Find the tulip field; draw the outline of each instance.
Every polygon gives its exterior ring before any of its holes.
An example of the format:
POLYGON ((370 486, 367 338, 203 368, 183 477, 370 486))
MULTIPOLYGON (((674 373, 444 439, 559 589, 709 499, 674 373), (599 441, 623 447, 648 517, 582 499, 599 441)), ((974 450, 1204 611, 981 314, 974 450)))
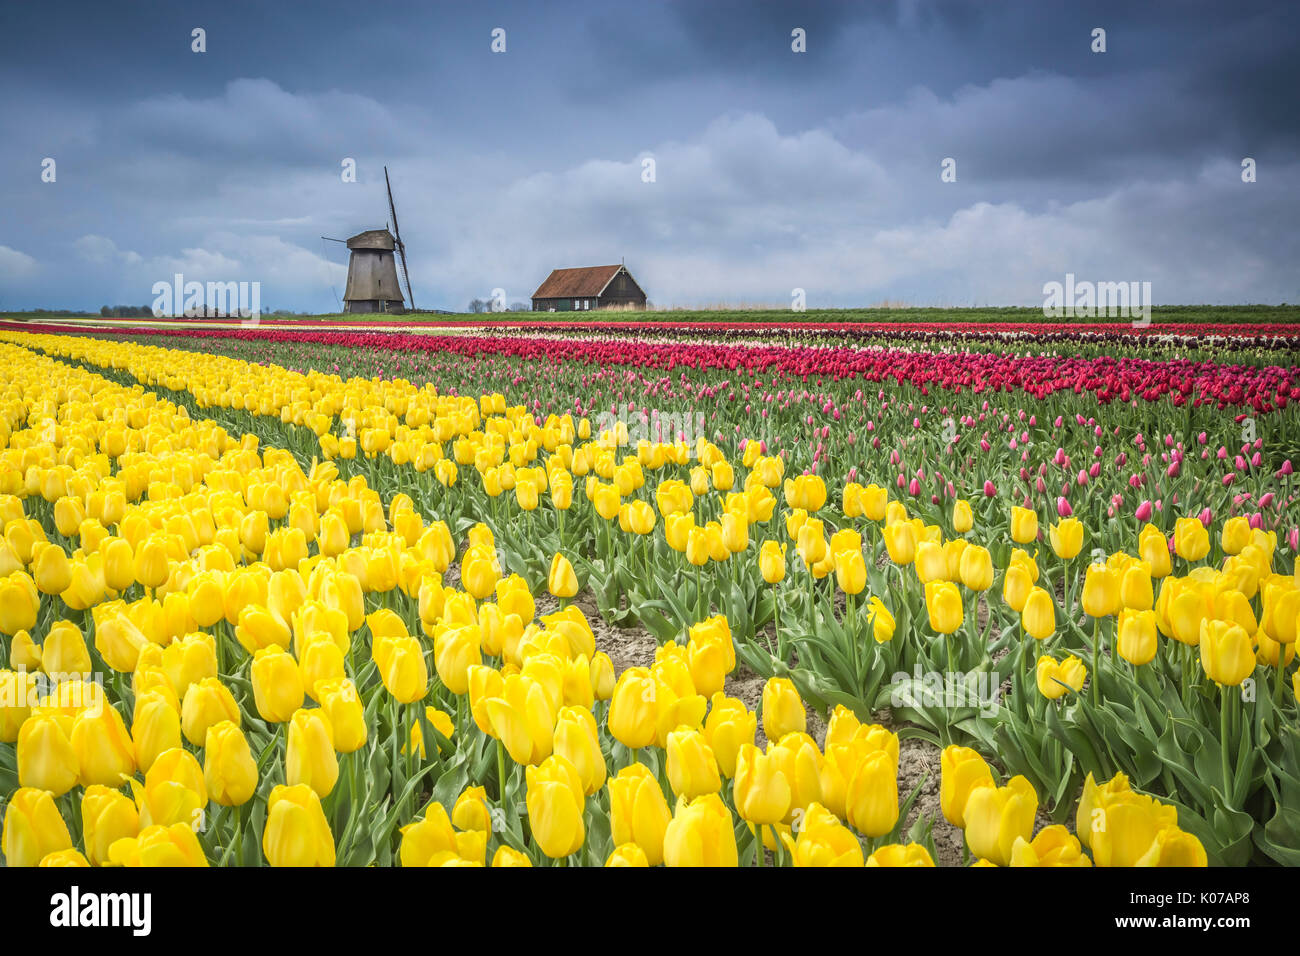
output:
POLYGON ((921 324, 582 321, 323 330, 174 323, 110 327, 0 322, 0 809, 7 866, 1226 866, 1300 864, 1300 564, 1300 327, 1283 324, 921 324))

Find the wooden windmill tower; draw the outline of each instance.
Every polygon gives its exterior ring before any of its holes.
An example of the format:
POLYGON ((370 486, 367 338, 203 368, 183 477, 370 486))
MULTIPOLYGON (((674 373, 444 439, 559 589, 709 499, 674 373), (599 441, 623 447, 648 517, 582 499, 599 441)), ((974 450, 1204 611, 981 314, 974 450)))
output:
POLYGON ((385 166, 385 178, 393 232, 386 228, 364 231, 347 239, 346 244, 350 252, 347 280, 344 296, 343 313, 399 313, 415 310, 407 266, 404 244, 401 239, 387 170, 385 166), (400 259, 402 274, 406 284, 406 295, 405 305, 398 279, 394 251, 400 259))

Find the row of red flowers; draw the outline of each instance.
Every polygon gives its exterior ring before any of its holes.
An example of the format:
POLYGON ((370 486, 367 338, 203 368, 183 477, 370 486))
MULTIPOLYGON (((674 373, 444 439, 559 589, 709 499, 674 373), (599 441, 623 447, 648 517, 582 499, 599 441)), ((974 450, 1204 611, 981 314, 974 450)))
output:
MULTIPOLYGON (((1178 359, 1164 361, 1127 357, 1008 356, 993 353, 868 350, 823 346, 737 345, 677 343, 646 343, 627 340, 587 340, 457 335, 446 336, 372 332, 292 331, 258 327, 223 330, 182 327, 117 327, 110 331, 118 335, 207 338, 314 344, 361 349, 442 353, 464 356, 501 355, 525 361, 574 362, 603 366, 745 370, 751 373, 776 371, 794 377, 910 382, 927 393, 932 386, 955 392, 1007 391, 1024 393, 1039 399, 1061 391, 1093 395, 1100 403, 1170 400, 1175 406, 1208 404, 1220 408, 1248 406, 1261 414, 1285 407, 1300 396, 1300 367, 1260 367, 1178 359)), ((68 332, 64 326, 3 323, 0 327, 15 331, 68 332)))
MULTIPOLYGON (((398 332, 412 328, 461 328, 516 329, 545 332, 630 331, 689 332, 699 334, 714 332, 749 332, 759 334, 790 332, 840 334, 917 332, 968 335, 1084 337, 1117 335, 1129 338, 1164 337, 1280 339, 1300 343, 1300 326, 1293 323, 1223 323, 1165 322, 1136 327, 1127 321, 1054 321, 1030 322, 1017 320, 970 322, 926 321, 735 321, 595 320, 571 321, 450 315, 441 319, 406 318, 388 328, 372 320, 359 319, 265 318, 258 321, 258 326, 290 329, 306 325, 324 325, 343 330, 398 332)), ((182 326, 230 323, 238 319, 200 316, 155 321, 182 326)))

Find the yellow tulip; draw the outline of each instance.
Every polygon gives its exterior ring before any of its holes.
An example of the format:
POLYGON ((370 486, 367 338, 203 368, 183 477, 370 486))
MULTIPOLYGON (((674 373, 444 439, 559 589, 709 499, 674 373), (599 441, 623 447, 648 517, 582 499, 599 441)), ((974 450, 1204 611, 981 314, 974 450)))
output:
POLYGON ((35 627, 40 602, 39 595, 35 582, 23 571, 15 571, 0 579, 0 632, 9 635, 14 635, 21 631, 29 631, 35 627))
POLYGON ((864 754, 853 771, 848 783, 845 799, 846 816, 850 824, 861 833, 874 838, 883 836, 891 831, 898 821, 897 761, 887 750, 870 750, 864 754))
POLYGON ((539 765, 528 767, 526 773, 526 803, 531 832, 541 851, 553 859, 568 857, 582 847, 585 838, 584 816, 585 800, 583 787, 577 770, 569 760, 562 756, 553 754, 539 765))
POLYGON ((1141 610, 1150 610, 1154 604, 1154 595, 1150 571, 1145 562, 1138 561, 1132 564, 1122 573, 1120 588, 1121 603, 1123 607, 1141 610))
POLYGON ((781 833, 782 840, 790 851, 795 867, 860 867, 864 864, 862 848, 858 839, 834 814, 817 802, 812 802, 800 817, 800 826, 794 829, 797 835, 781 833))
POLYGON ((806 713, 804 704, 793 682, 789 678, 773 677, 765 683, 761 700, 762 718, 764 732, 769 741, 779 741, 787 732, 804 732, 806 728, 806 713))
POLYGON ((256 605, 247 605, 238 614, 238 622, 235 628, 235 637, 249 654, 254 654, 257 650, 274 645, 286 649, 290 646, 292 638, 291 628, 284 618, 266 606, 256 605))
POLYGON ((1035 586, 1030 591, 1022 611, 1022 625, 1026 633, 1038 640, 1042 640, 1052 635, 1056 631, 1055 614, 1055 604, 1050 594, 1043 588, 1035 586))
POLYGON ((926 848, 919 844, 889 844, 879 848, 866 860, 865 867, 935 867, 934 862, 926 848))
POLYGON ((162 667, 172 687, 181 698, 192 684, 206 678, 218 676, 215 639, 210 635, 196 633, 185 635, 163 648, 162 667))
POLYGON ((1168 543, 1165 535, 1152 525, 1147 523, 1139 534, 1139 554, 1142 560, 1146 562, 1153 578, 1162 578, 1170 574, 1172 568, 1168 543))
POLYGON ((1012 507, 1010 528, 1012 539, 1018 544, 1027 544, 1035 541, 1038 536, 1038 520, 1036 512, 1030 509, 1019 507, 1012 507))
POLYGON ((1224 553, 1231 555, 1239 554, 1250 543, 1251 535, 1251 528, 1248 519, 1244 516, 1237 516, 1226 520, 1221 530, 1221 542, 1224 553))
POLYGON ((971 792, 979 786, 992 786, 994 782, 990 768, 981 755, 973 749, 951 744, 941 752, 941 777, 940 800, 942 813, 949 823, 959 828, 965 828, 965 806, 971 792))
POLYGON ((1176 827, 1168 827, 1157 832, 1151 846, 1133 865, 1137 867, 1207 867, 1208 857, 1203 845, 1197 837, 1176 827))
POLYGON ((1091 867, 1091 860, 1083 854, 1080 842, 1065 826, 1057 824, 1043 828, 1030 840, 1018 836, 1012 847, 1010 865, 1014 867, 1091 867))
POLYGON ((285 762, 285 779, 290 786, 305 784, 311 787, 319 797, 325 797, 333 790, 339 775, 338 763, 333 744, 333 730, 323 709, 299 709, 292 716, 287 727, 287 744, 285 762))
POLYGON ((775 584, 784 579, 786 572, 785 547, 772 540, 764 541, 760 550, 759 559, 760 572, 765 582, 769 584, 775 584))
POLYGON ((241 806, 253 797, 257 786, 259 774, 247 740, 240 728, 230 721, 223 721, 208 728, 204 749, 204 779, 211 799, 224 806, 241 806))
POLYGON ((1174 536, 1175 553, 1189 562, 1199 561, 1208 554, 1210 544, 1208 531, 1198 518, 1180 518, 1176 521, 1174 536))
POLYGON ((45 542, 38 542, 33 545, 33 556, 31 564, 33 578, 39 591, 49 595, 58 595, 67 590, 72 581, 72 569, 66 553, 58 545, 45 542))
POLYGON ((557 552, 553 557, 548 576, 548 591, 554 596, 562 598, 570 598, 577 594, 579 586, 576 575, 571 563, 563 554, 557 552))
POLYGON ((9 664, 16 670, 20 672, 34 672, 42 670, 43 660, 43 649, 41 645, 35 643, 26 630, 20 630, 14 635, 9 648, 9 664))
POLYGON ((455 802, 451 817, 453 823, 459 830, 475 830, 490 833, 493 828, 491 811, 487 802, 485 787, 466 787, 455 802))
POLYGON ((241 722, 241 715, 238 706, 229 689, 216 678, 206 678, 190 686, 182 700, 181 722, 182 730, 187 740, 196 747, 203 745, 209 727, 224 720, 228 720, 239 726, 241 722))
POLYGON ((866 585, 867 571, 862 551, 858 550, 839 551, 834 554, 835 567, 837 580, 840 590, 849 595, 855 595, 861 593, 866 585))
POLYGON ((985 591, 992 585, 994 572, 991 554, 986 548, 972 544, 961 551, 959 562, 959 579, 966 588, 973 591, 985 591))
POLYGON ((30 715, 32 706, 38 699, 36 675, 25 671, 0 670, 0 743, 14 743, 18 738, 22 727, 30 715))
POLYGON ((766 754, 751 743, 743 743, 736 756, 734 798, 738 813, 747 821, 760 826, 778 824, 790 813, 792 794, 790 782, 783 771, 781 758, 773 754, 774 744, 770 743, 766 754))
POLYGON ((1085 613, 1095 618, 1117 614, 1121 607, 1121 582, 1118 572, 1108 565, 1093 563, 1087 568, 1082 596, 1082 605, 1085 613))
POLYGON ((16 755, 20 787, 48 791, 56 797, 61 796, 77 784, 80 773, 79 757, 71 742, 72 720, 61 715, 42 714, 29 717, 22 725, 18 734, 16 755))
POLYGON ((122 718, 116 709, 110 706, 85 709, 73 720, 70 742, 79 762, 79 779, 82 786, 101 785, 117 787, 136 772, 134 744, 122 718))
POLYGON ((609 779, 610 826, 612 839, 616 845, 635 844, 643 851, 650 866, 655 866, 663 861, 664 835, 671 816, 664 794, 653 774, 643 764, 635 763, 624 768, 615 776, 609 779))
POLYGON ((605 867, 646 867, 650 866, 648 858, 644 851, 634 842, 617 846, 606 860, 605 867))
POLYGON ((955 533, 964 534, 970 531, 973 526, 973 515, 971 506, 969 501, 965 499, 955 499, 952 510, 952 522, 955 533))
POLYGON ((528 676, 511 673, 502 682, 499 696, 486 698, 482 704, 489 723, 489 734, 503 743, 512 759, 521 764, 530 765, 539 763, 552 752, 556 710, 541 683, 528 676))
POLYGON ((885 519, 888 501, 888 495, 887 490, 878 486, 873 483, 866 486, 862 493, 862 513, 867 519, 878 522, 885 519))
POLYGON ((139 769, 147 773, 159 755, 169 750, 181 747, 181 729, 179 707, 163 690, 137 692, 131 732, 134 744, 136 761, 139 769))
POLYGON ((933 581, 947 580, 948 562, 941 545, 931 541, 921 541, 916 546, 913 563, 918 579, 922 584, 927 584, 933 581))
POLYGON ((423 651, 417 639, 406 635, 385 635, 374 638, 372 656, 378 666, 381 679, 388 692, 400 703, 412 703, 424 697, 428 688, 428 669, 424 659, 423 651))
POLYGON ((1032 835, 1038 804, 1038 797, 1031 784, 1022 776, 1015 776, 1004 786, 976 786, 969 793, 964 810, 966 839, 972 853, 997 865, 1006 866, 1011 863, 1011 853, 1017 839, 1029 840, 1032 835))
POLYGON ((72 848, 72 840, 66 825, 55 804, 53 794, 41 788, 24 786, 14 792, 6 806, 2 842, 7 865, 11 867, 34 867, 50 854, 72 848))
POLYGON ((706 793, 716 793, 721 787, 721 779, 717 762, 704 734, 697 730, 683 727, 669 733, 666 747, 667 775, 674 794, 689 800, 706 793))
POLYGON ((1162 832, 1177 828, 1177 811, 1175 807, 1162 804, 1151 797, 1127 790, 1107 794, 1093 807, 1093 815, 1090 819, 1091 848, 1095 865, 1102 867, 1129 867, 1135 865, 1150 852, 1162 832))
POLYGON ((494 855, 491 866, 496 867, 531 867, 532 863, 526 855, 506 845, 501 845, 494 855))
POLYGON ((873 638, 879 644, 887 643, 895 636, 896 622, 894 616, 878 597, 873 596, 869 599, 868 606, 872 622, 873 638))
POLYGON ((142 828, 138 836, 120 839, 114 842, 109 848, 109 862, 113 865, 128 867, 208 867, 208 863, 191 824, 187 822, 178 822, 171 825, 156 824, 142 828))
POLYGON ((584 794, 591 795, 604 786, 607 774, 607 767, 600 746, 596 721, 590 710, 580 706, 565 706, 558 711, 553 738, 553 752, 569 761, 576 770, 583 785, 584 794))
POLYGON ((133 801, 120 791, 106 786, 89 786, 81 798, 81 810, 84 842, 89 864, 98 866, 108 862, 110 846, 119 839, 137 837, 139 830, 139 814, 133 801))
POLYGON ((277 785, 272 791, 267 802, 267 816, 262 843, 265 856, 271 866, 304 867, 332 867, 336 861, 334 840, 317 794, 309 785, 277 785))
POLYGON ((730 629, 725 617, 718 615, 690 627, 687 656, 692 682, 697 693, 710 698, 722 690, 726 678, 736 667, 735 647, 730 629))
POLYGON ((1200 661, 1207 676, 1221 685, 1236 687, 1253 673, 1257 663, 1253 646, 1250 637, 1240 625, 1224 621, 1202 620, 1200 627, 1200 661))
POLYGON ((435 667, 441 681, 456 696, 467 694, 469 685, 468 668, 482 663, 481 648, 481 629, 475 625, 464 625, 449 629, 439 629, 435 631, 434 646, 435 667))
POLYGON ((1117 651, 1119 656, 1135 666, 1140 666, 1150 662, 1155 656, 1158 644, 1155 614, 1152 610, 1136 610, 1126 607, 1120 611, 1117 630, 1117 651))
POLYGON ((129 781, 140 815, 140 826, 144 828, 156 825, 167 826, 177 823, 192 826, 199 822, 209 801, 206 784, 202 769, 194 755, 179 747, 160 754, 146 773, 143 786, 133 779, 129 781))
POLYGON ((298 664, 292 656, 276 643, 255 651, 250 668, 251 680, 256 708, 260 717, 268 723, 282 723, 289 720, 302 705, 305 696, 303 680, 298 664))
POLYGON ((925 601, 931 627, 936 633, 949 634, 957 630, 963 623, 964 611, 960 594, 955 584, 945 581, 931 581, 925 585, 925 601))
POLYGON ((709 793, 690 801, 679 800, 672 820, 668 823, 664 837, 664 863, 671 867, 735 867, 739 863, 732 815, 717 793, 709 793))
POLYGON ((1064 695, 1068 690, 1077 693, 1082 687, 1088 673, 1082 661, 1074 656, 1069 656, 1059 662, 1049 656, 1045 655, 1038 658, 1036 666, 1036 682, 1041 695, 1050 700, 1055 700, 1064 695))
POLYGON ((738 699, 727 697, 720 691, 713 695, 709 713, 704 725, 704 734, 713 752, 721 773, 729 779, 735 776, 739 750, 746 744, 754 744, 757 726, 757 716, 738 699))
POLYGON ((898 522, 891 525, 886 525, 883 535, 888 555, 893 563, 900 566, 911 564, 915 557, 917 542, 913 526, 905 522, 898 522))
POLYGON ((1081 522, 1076 518, 1071 517, 1061 520, 1058 524, 1049 527, 1049 539, 1050 545, 1055 554, 1064 560, 1070 560, 1077 556, 1082 549, 1084 528, 1081 522))
POLYGON ((613 690, 606 722, 610 734, 623 745, 634 750, 648 746, 655 741, 657 721, 656 697, 657 691, 655 680, 645 668, 632 667, 625 670, 619 677, 613 690))
POLYGON ((313 692, 333 731, 335 749, 341 753, 352 753, 364 746, 368 736, 368 730, 360 697, 353 682, 347 678, 337 678, 316 682, 313 692))
POLYGON ((46 634, 41 649, 40 667, 48 675, 58 680, 91 674, 92 666, 88 649, 80 629, 73 623, 65 620, 54 623, 46 634))

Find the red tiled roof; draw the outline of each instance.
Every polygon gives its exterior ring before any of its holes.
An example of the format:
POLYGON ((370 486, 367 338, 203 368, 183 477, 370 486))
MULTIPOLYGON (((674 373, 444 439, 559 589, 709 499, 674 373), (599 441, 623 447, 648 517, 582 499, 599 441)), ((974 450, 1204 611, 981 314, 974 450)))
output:
POLYGON ((563 298, 579 296, 598 296, 622 266, 614 265, 561 269, 554 270, 533 294, 533 298, 563 298))

